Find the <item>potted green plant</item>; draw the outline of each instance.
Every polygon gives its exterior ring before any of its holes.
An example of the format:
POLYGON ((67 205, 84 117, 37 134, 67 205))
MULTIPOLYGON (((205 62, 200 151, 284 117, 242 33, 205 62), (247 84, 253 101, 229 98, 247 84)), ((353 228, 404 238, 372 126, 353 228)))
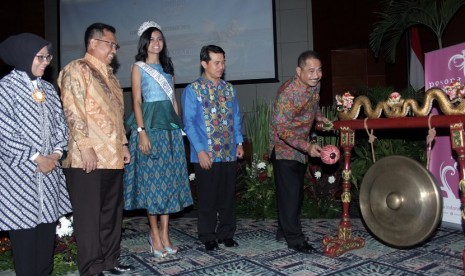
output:
POLYGON ((383 12, 378 13, 380 20, 374 24, 374 29, 370 35, 369 44, 376 57, 379 57, 380 52, 384 52, 386 62, 394 63, 396 59, 396 52, 397 46, 401 38, 408 29, 416 25, 424 26, 433 31, 436 36, 439 48, 442 48, 442 36, 449 22, 458 11, 465 4, 465 0, 444 0, 440 1, 434 0, 382 0, 381 4, 383 12))
POLYGON ((255 102, 251 111, 244 116, 244 122, 247 140, 251 145, 252 150, 250 163, 245 163, 245 174, 242 179, 245 185, 239 200, 239 213, 247 216, 251 216, 256 219, 260 219, 276 217, 275 189, 272 164, 268 159, 269 135, 271 120, 272 104, 263 102, 255 102))

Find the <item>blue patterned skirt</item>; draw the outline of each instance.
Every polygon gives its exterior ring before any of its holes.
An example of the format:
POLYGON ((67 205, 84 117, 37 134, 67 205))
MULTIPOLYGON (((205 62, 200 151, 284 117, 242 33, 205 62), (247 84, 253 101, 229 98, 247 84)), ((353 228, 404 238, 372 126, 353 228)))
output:
POLYGON ((152 149, 149 155, 143 154, 138 147, 139 143, 139 136, 137 131, 132 131, 130 137, 129 148, 131 155, 131 159, 130 163, 126 165, 124 177, 124 210, 145 209, 151 214, 166 214, 178 212, 193 203, 189 182, 184 145, 181 130, 177 129, 168 130, 148 128, 146 124, 146 130, 152 146, 152 149))

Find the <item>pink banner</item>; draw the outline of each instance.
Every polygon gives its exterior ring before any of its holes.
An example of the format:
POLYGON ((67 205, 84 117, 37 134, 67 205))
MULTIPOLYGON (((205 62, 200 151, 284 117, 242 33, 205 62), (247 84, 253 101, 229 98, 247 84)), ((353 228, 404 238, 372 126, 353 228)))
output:
MULTIPOLYGON (((450 136, 437 136, 432 149, 429 170, 437 179, 443 194, 443 222, 451 223, 461 225, 461 216, 459 190, 458 184, 459 180, 459 173, 457 163, 453 155, 451 147, 450 136)), ((442 88, 449 85, 454 81, 459 81, 462 83, 465 76, 465 43, 464 43, 430 52, 425 54, 425 90, 435 87, 442 88)), ((439 110, 433 109, 432 114, 438 114, 439 110)))

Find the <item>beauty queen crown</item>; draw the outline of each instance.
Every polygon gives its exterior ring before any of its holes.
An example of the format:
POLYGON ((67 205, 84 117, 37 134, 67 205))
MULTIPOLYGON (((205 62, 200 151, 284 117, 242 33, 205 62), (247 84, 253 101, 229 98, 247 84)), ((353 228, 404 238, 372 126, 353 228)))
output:
POLYGON ((140 36, 141 36, 145 30, 146 30, 151 27, 154 27, 160 30, 160 31, 162 30, 160 26, 160 25, 153 21, 145 21, 139 28, 137 33, 139 37, 140 36))

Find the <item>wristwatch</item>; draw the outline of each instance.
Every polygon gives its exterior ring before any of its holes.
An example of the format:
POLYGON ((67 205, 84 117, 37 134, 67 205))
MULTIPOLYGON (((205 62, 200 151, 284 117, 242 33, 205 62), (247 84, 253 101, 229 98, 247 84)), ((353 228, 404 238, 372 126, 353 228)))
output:
POLYGON ((144 128, 146 127, 138 127, 137 130, 138 133, 146 129, 144 128))

